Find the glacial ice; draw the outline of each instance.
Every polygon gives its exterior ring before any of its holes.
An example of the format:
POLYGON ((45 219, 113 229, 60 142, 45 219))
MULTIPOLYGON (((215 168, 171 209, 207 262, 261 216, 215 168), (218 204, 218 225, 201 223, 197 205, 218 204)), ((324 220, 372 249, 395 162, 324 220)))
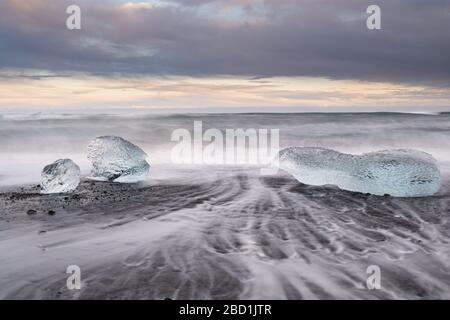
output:
POLYGON ((290 147, 281 150, 277 158, 278 166, 292 175, 300 182, 310 185, 335 185, 344 190, 381 195, 387 194, 398 197, 415 197, 432 195, 438 191, 441 183, 441 177, 437 162, 432 156, 422 151, 402 149, 380 151, 357 155, 346 154, 324 148, 304 147, 290 147))
POLYGON ((90 179, 103 181, 107 181, 123 183, 133 183, 145 180, 149 172, 150 166, 146 160, 148 156, 142 149, 130 142, 120 137, 112 136, 102 136, 95 139, 88 145, 88 158, 91 162, 93 166, 91 173, 90 179))
POLYGON ((45 194, 60 193, 65 193, 73 191, 76 189, 80 182, 80 170, 79 166, 69 159, 60 159, 49 165, 45 166, 42 172, 41 177, 41 193, 45 194))

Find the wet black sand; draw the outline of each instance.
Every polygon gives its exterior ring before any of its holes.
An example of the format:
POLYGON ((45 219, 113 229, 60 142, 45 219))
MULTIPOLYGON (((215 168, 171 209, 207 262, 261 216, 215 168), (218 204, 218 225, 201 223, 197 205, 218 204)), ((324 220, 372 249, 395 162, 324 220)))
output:
POLYGON ((42 298, 59 299, 232 299, 411 299, 450 299, 450 194, 446 186, 437 196, 422 198, 404 198, 382 197, 343 191, 332 187, 313 187, 300 184, 293 178, 282 175, 271 177, 240 173, 206 182, 189 184, 131 185, 84 181, 75 193, 63 195, 40 195, 37 185, 3 190, 0 194, 0 297, 34 299, 42 298), (71 264, 78 264, 82 271, 82 290, 67 290, 65 268, 71 264), (369 290, 366 286, 366 267, 376 265, 381 268, 382 290, 369 290))

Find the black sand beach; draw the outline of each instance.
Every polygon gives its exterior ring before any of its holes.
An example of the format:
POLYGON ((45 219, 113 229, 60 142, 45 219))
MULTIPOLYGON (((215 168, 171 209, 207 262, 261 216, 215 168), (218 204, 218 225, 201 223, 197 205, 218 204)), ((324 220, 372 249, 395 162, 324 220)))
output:
POLYGON ((303 185, 287 175, 265 177, 241 171, 204 184, 167 184, 155 186, 115 184, 83 181, 75 193, 62 195, 39 195, 37 185, 3 191, 0 195, 0 250, 2 254, 2 266, 0 270, 0 298, 51 299, 360 299, 448 299, 450 290, 449 256, 450 252, 450 193, 447 184, 439 195, 423 198, 404 198, 382 197, 343 191, 333 187, 314 187, 303 185), (65 268, 71 264, 79 265, 82 271, 82 290, 67 290, 65 268), (382 273, 382 290, 368 290, 366 286, 366 267, 375 264, 381 267, 382 273), (26 214, 30 210, 35 210, 35 214, 26 214))

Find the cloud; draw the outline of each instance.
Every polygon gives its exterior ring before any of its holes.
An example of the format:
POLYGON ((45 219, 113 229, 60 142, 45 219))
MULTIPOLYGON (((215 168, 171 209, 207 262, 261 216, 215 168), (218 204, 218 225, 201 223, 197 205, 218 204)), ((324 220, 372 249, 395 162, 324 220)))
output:
POLYGON ((123 5, 122 6, 123 9, 128 10, 137 10, 150 9, 154 6, 149 2, 128 2, 123 5))
POLYGON ((56 73, 81 72, 107 76, 114 74, 153 76, 215 77, 224 75, 243 77, 319 77, 342 80, 346 79, 433 85, 437 87, 450 87, 450 0, 390 0, 376 1, 382 10, 382 31, 368 31, 365 22, 365 9, 374 1, 346 0, 230 0, 142 1, 136 2, 112 0, 99 1, 33 0, 29 1, 1 0, 0 5, 0 69, 17 68, 47 70, 56 73), (79 31, 70 31, 65 28, 65 8, 77 1, 82 9, 83 29, 79 31))
POLYGON ((248 79, 225 77, 196 78, 173 76, 156 77, 138 76, 127 77, 114 75, 98 77, 87 74, 73 74, 69 76, 39 72, 39 77, 30 76, 30 71, 21 74, 10 71, 6 81, 0 80, 0 106, 12 108, 57 108, 61 107, 70 108, 112 107, 125 108, 136 106, 143 108, 195 108, 199 109, 220 108, 257 108, 272 107, 281 108, 285 107, 308 108, 325 108, 321 110, 336 108, 358 110, 398 110, 404 108, 426 111, 448 109, 448 102, 450 98, 450 88, 442 88, 386 83, 375 83, 350 80, 328 80, 320 78, 276 77, 265 79, 248 79))

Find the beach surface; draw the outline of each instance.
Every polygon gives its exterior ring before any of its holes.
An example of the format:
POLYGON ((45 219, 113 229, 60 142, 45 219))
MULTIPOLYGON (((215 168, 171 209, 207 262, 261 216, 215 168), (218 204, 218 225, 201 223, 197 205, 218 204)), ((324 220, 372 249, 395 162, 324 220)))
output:
POLYGON ((5 190, 0 195, 0 250, 2 254, 0 272, 0 298, 17 299, 324 299, 450 299, 450 193, 444 192, 432 197, 420 198, 404 198, 382 197, 344 191, 331 186, 317 187, 303 185, 284 173, 269 177, 260 176, 257 171, 230 170, 221 172, 204 183, 147 185, 141 184, 130 185, 83 181, 75 193, 60 195, 40 195, 36 185, 5 190), (81 290, 68 290, 66 268, 70 265, 79 265, 83 284, 81 290), (381 290, 368 290, 366 268, 376 264, 381 270, 381 290))

